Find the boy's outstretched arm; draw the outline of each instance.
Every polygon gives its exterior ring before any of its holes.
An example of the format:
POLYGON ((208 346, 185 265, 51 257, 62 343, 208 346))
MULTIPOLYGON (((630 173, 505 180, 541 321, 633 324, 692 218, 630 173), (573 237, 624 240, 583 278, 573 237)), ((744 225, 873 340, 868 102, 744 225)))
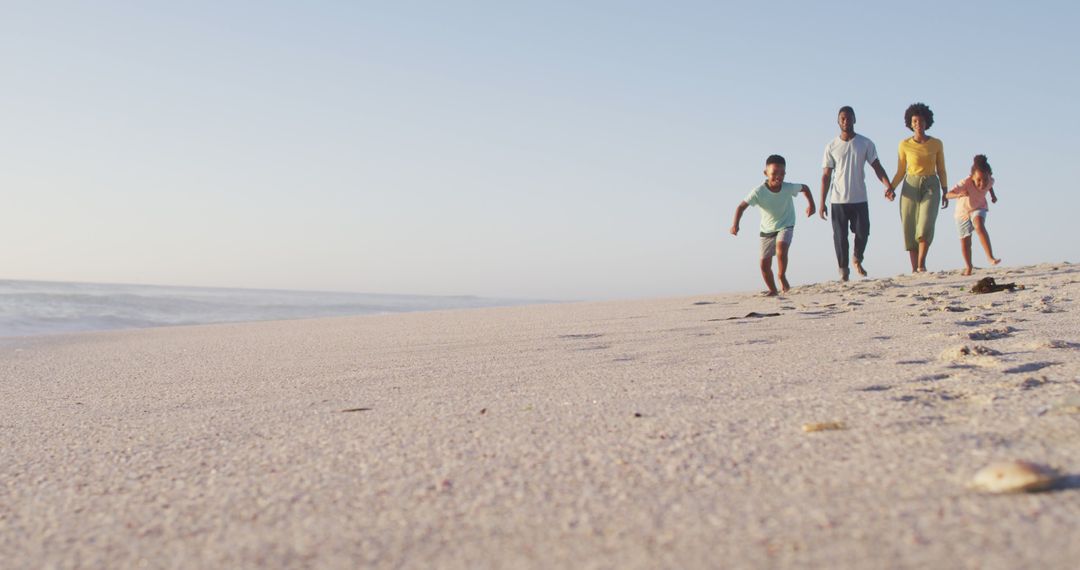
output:
POLYGON ((739 227, 742 215, 749 206, 749 205, 746 201, 742 201, 738 206, 736 210, 732 227, 730 229, 730 233, 733 235, 737 235, 739 231, 739 227))
POLYGON ((806 196, 808 203, 807 212, 807 217, 812 217, 814 214, 816 209, 814 200, 808 186, 804 184, 801 189, 801 192, 806 196))

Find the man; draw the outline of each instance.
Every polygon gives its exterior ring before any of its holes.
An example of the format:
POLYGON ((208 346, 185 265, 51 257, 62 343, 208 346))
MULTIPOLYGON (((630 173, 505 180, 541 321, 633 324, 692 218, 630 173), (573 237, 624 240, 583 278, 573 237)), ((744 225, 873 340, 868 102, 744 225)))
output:
POLYGON ((864 277, 868 274, 863 266, 864 254, 870 228, 865 177, 865 164, 870 163, 878 179, 886 186, 886 198, 891 201, 894 197, 890 180, 878 159, 875 145, 870 139, 855 133, 854 127, 856 120, 854 110, 849 106, 843 106, 837 115, 841 134, 826 145, 824 156, 819 215, 823 219, 827 219, 826 195, 831 203, 834 244, 842 281, 848 281, 850 275, 848 231, 855 233, 853 259, 855 268, 859 275, 864 277))

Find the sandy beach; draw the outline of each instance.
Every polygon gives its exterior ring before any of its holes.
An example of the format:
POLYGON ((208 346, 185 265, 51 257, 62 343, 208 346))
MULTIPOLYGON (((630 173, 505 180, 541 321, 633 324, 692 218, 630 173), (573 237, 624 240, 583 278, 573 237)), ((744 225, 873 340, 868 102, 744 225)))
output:
POLYGON ((1055 263, 979 271, 971 278, 945 272, 799 286, 778 300, 740 294, 156 329, 5 340, 0 345, 0 556, 4 568, 744 568, 1074 568, 1080 552, 1080 264, 1055 263), (975 472, 990 463, 1014 458, 1056 468, 1061 475, 1047 492, 994 495, 969 487, 975 472), (989 275, 1024 289, 979 295, 968 292, 978 278, 989 275), (806 432, 812 423, 833 423, 842 429, 806 432))

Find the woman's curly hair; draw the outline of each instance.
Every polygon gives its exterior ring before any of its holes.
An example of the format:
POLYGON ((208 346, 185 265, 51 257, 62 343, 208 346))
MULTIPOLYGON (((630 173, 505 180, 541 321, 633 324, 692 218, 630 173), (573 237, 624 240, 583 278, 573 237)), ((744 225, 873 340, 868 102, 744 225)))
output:
POLYGON ((925 125, 925 129, 928 129, 934 124, 933 113, 927 105, 923 103, 915 103, 910 105, 905 112, 905 123, 909 130, 914 130, 912 126, 912 118, 917 115, 922 118, 925 125))

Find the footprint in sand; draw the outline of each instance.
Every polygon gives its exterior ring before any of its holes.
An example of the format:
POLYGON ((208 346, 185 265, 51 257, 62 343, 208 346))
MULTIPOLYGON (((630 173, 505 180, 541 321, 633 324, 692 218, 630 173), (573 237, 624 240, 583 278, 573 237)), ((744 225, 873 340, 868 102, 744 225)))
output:
POLYGON ((743 345, 766 344, 773 344, 777 341, 768 339, 754 339, 741 342, 735 342, 734 345, 743 345))
POLYGON ((581 334, 568 334, 560 335, 557 337, 561 339, 574 340, 584 340, 598 338, 604 336, 599 333, 583 333, 581 334))
POLYGON ((857 389, 857 391, 866 392, 874 392, 887 391, 892 389, 892 386, 882 385, 872 385, 866 387, 857 389))
POLYGON ((1003 327, 982 329, 969 333, 968 336, 971 340, 979 340, 983 341, 988 340, 994 340, 1008 337, 1018 330, 1010 326, 1003 327))
POLYGON ((992 318, 980 315, 972 315, 954 323, 961 326, 972 327, 981 326, 990 324, 994 322, 992 318))
POLYGON ((1075 343, 1059 340, 1045 339, 1043 340, 1038 340, 1027 344, 1023 347, 1032 350, 1046 350, 1069 349, 1080 349, 1080 343, 1075 343))
POLYGON ((942 402, 947 402, 965 399, 964 396, 935 388, 917 388, 915 393, 892 397, 891 400, 906 403, 916 403, 928 407, 932 407, 942 402))
POLYGON ((946 379, 950 377, 950 374, 944 373, 937 373, 935 374, 930 374, 921 376, 914 379, 914 382, 918 382, 922 383, 929 382, 933 382, 946 379))
POLYGON ((984 346, 978 345, 971 346, 961 345, 946 349, 939 356, 940 360, 951 363, 955 366, 966 367, 972 366, 995 367, 1000 364, 1000 352, 984 346))
POLYGON ((1012 374, 1034 372, 1052 366, 1060 364, 1059 362, 1033 362, 1006 369, 1003 372, 1007 374, 1012 374))
POLYGON ((1024 380, 1019 384, 1019 388, 1023 390, 1029 390, 1041 387, 1047 384, 1055 383, 1045 377, 1039 378, 1030 377, 1024 380))

